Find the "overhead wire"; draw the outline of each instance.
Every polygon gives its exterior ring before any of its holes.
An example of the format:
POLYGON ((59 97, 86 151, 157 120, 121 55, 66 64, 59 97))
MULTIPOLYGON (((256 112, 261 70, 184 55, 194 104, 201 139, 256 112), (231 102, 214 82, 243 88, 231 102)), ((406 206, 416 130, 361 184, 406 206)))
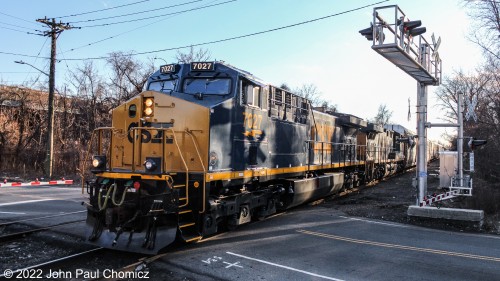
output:
MULTIPOLYGON (((47 42, 49 38, 47 36, 43 44, 34 60, 33 60, 31 64, 35 64, 37 61, 41 53, 47 42)), ((43 74, 40 72, 39 72, 37 77, 33 82, 30 87, 33 87, 35 84, 41 78, 39 77, 43 74)), ((25 83, 32 72, 31 72, 27 74, 23 82, 21 83, 23 84, 25 83)), ((49 61, 47 61, 46 65, 41 69, 44 70, 44 72, 47 67, 49 61)))
MULTIPOLYGON (((118 34, 113 35, 93 42, 87 43, 87 44, 72 48, 65 52, 71 52, 82 48, 91 46, 105 41, 110 40, 115 38, 129 33, 149 26, 159 23, 172 18, 181 14, 176 14, 165 18, 137 27, 118 34)), ((215 0, 213 1, 208 3, 208 5, 218 1, 220 0, 215 0)), ((199 6, 202 7, 204 6, 199 6)))
POLYGON ((1 12, 0 13, 0 14, 13 18, 19 20, 30 23, 30 24, 34 24, 39 26, 40 24, 36 22, 34 22, 21 18, 14 16, 1 12))
POLYGON ((224 2, 208 5, 206 5, 201 7, 193 8, 181 11, 175 12, 159 15, 142 18, 128 20, 115 22, 107 23, 92 25, 84 25, 78 27, 82 28, 88 28, 106 26, 114 25, 118 24, 134 22, 148 20, 156 18, 163 17, 180 14, 188 12, 207 8, 221 5, 237 1, 239 0, 229 0, 224 2))
MULTIPOLYGON (((294 27, 318 21, 341 15, 353 12, 389 1, 390 0, 383 0, 370 4, 344 11, 313 19, 292 24, 279 27, 257 32, 222 39, 199 43, 190 44, 182 46, 149 51, 139 52, 129 54, 133 56, 140 55, 149 54, 182 49, 186 48, 219 43, 249 37, 263 34, 294 27)), ((100 56, 102 57, 78 58, 70 58, 66 60, 98 60, 111 58, 108 56, 100 56)))
POLYGON ((57 18, 62 18, 73 17, 83 15, 100 12, 110 10, 124 7, 138 4, 150 1, 151 0, 141 0, 143 1, 132 2, 134 3, 125 4, 117 6, 107 8, 96 10, 74 14, 62 16, 54 17, 57 18))
POLYGON ((11 26, 24 29, 33 30, 35 29, 31 28, 30 28, 22 26, 12 24, 4 22, 1 22, 0 20, 0 24, 11 26))
POLYGON ((118 15, 100 18, 84 20, 76 21, 69 22, 69 24, 81 23, 84 22, 91 22, 104 20, 122 17, 140 14, 167 9, 180 6, 191 4, 197 2, 204 1, 202 0, 196 0, 192 1, 163 7, 152 9, 125 14, 118 15))
POLYGON ((38 35, 43 36, 42 34, 34 33, 32 32, 19 30, 12 28, 0 26, 0 29, 4 29, 13 31, 22 33, 32 35, 38 35))
MULTIPOLYGON (((257 32, 220 39, 206 42, 189 44, 188 45, 168 48, 156 50, 140 52, 132 53, 128 54, 133 56, 137 55, 141 55, 181 49, 224 42, 259 35, 276 31, 290 28, 314 22, 345 14, 360 10, 369 7, 383 3, 390 0, 383 0, 355 8, 344 11, 313 19, 292 24, 279 27, 257 32)), ((101 56, 99 57, 77 58, 69 58, 63 59, 70 61, 93 60, 98 60, 107 59, 111 56, 101 56)), ((20 54, 0 51, 0 54, 15 55, 26 57, 36 57, 32 55, 20 54)), ((105 39, 99 41, 101 42, 112 38, 114 37, 109 37, 105 39)), ((48 56, 44 58, 49 59, 48 56)), ((75 48, 70 51, 77 49, 75 48)))

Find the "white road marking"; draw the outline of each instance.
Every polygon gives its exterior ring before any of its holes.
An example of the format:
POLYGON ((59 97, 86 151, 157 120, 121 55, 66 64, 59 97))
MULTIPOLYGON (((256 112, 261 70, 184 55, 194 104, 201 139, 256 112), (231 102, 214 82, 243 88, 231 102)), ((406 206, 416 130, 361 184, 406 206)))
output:
POLYGON ((243 268, 243 267, 239 265, 238 266, 239 262, 231 263, 223 261, 225 262, 222 262, 229 265, 225 267, 226 269, 231 267, 234 266, 238 267, 243 268))
POLYGON ((339 217, 351 220, 357 221, 361 221, 369 223, 385 225, 399 227, 403 228, 407 228, 411 226, 409 226, 401 224, 390 223, 374 221, 370 220, 356 218, 341 216, 339 216, 339 217))
POLYGON ((231 255, 250 260, 270 265, 278 267, 285 269, 302 273, 312 276, 321 278, 329 280, 340 281, 344 281, 344 280, 326 276, 298 269, 278 264, 250 257, 230 252, 225 252, 230 255, 231 255))
POLYGON ((17 212, 1 212, 0 210, 0 214, 10 214, 23 215, 27 213, 17 212))
POLYGON ((30 200, 24 201, 12 202, 6 203, 2 203, 1 202, 0 207, 5 206, 15 205, 20 204, 33 203, 37 202, 48 201, 56 200, 58 199, 51 198, 47 198, 45 199, 30 200))

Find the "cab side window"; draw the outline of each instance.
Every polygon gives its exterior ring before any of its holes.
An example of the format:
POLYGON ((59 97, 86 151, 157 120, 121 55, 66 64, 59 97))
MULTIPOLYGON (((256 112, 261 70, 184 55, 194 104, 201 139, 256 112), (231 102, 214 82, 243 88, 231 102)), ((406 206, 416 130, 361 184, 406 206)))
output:
POLYGON ((240 86, 241 84, 241 98, 242 104, 243 104, 256 107, 261 107, 262 105, 262 94, 261 87, 258 86, 253 84, 248 81, 242 80, 240 86))

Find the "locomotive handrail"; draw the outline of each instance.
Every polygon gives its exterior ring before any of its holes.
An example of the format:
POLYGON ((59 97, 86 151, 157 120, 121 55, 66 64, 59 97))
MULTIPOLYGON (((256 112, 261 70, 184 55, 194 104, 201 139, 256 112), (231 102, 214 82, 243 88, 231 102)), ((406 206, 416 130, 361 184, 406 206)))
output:
POLYGON ((201 211, 199 211, 199 213, 203 213, 205 212, 206 204, 205 200, 206 194, 205 196, 206 190, 206 176, 205 178, 206 172, 207 172, 200 153, 199 150, 197 142, 195 140, 196 137, 194 136, 190 130, 186 129, 185 131, 191 138, 199 159, 201 165, 203 170, 203 210, 201 211))
POLYGON ((85 186, 85 179, 86 163, 88 162, 90 153, 91 153, 92 146, 96 136, 97 135, 99 136, 98 143, 98 147, 97 151, 100 155, 102 151, 101 141, 102 135, 101 136, 101 131, 108 130, 113 130, 116 128, 112 127, 100 127, 95 129, 92 132, 90 141, 88 145, 87 153, 85 155, 84 160, 81 171, 81 175, 82 181, 81 180, 82 188, 82 195, 84 192, 85 186), (98 134, 95 132, 99 132, 98 134))
MULTIPOLYGON (((186 200, 185 204, 177 206, 180 208, 185 207, 189 204, 189 169, 187 164, 183 156, 176 137, 176 133, 183 133, 181 132, 177 132, 170 128, 162 128, 140 127, 133 127, 129 129, 129 132, 134 132, 134 136, 132 146, 132 170, 135 171, 135 149, 136 143, 135 141, 137 137, 136 135, 138 130, 152 130, 150 129, 159 130, 165 132, 169 131, 172 132, 173 136, 174 143, 179 153, 179 155, 185 168, 186 178, 185 186, 186 190, 186 200)), ((162 145, 162 155, 165 159, 165 152, 164 145, 162 145)), ((138 157, 141 158, 142 156, 142 149, 138 151, 141 155, 138 157)), ((166 170, 162 166, 162 173, 166 170)), ((165 163, 167 161, 162 161, 165 163)))
MULTIPOLYGON (((185 204, 181 205, 178 206, 178 208, 186 207, 189 203, 189 169, 187 164, 183 156, 177 141, 176 135, 174 130, 170 128, 166 128, 166 130, 170 130, 173 134, 174 144, 175 144, 177 148, 182 161, 185 167, 186 171, 186 181, 185 185, 186 191, 186 199, 185 204)), ((163 155, 164 157, 166 156, 164 155, 163 155)))

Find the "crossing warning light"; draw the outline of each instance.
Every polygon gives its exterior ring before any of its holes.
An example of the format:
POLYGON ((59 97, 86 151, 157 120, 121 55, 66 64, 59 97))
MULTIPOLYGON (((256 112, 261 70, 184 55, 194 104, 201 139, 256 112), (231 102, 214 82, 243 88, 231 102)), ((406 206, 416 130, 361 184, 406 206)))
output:
POLYGON ((470 138, 468 145, 472 152, 476 147, 484 145, 488 142, 485 140, 478 140, 474 138, 470 138))
POLYGON ((414 37, 422 34, 426 32, 426 28, 424 27, 420 27, 422 24, 421 20, 416 20, 414 21, 403 21, 400 27, 404 34, 408 36, 414 37))

